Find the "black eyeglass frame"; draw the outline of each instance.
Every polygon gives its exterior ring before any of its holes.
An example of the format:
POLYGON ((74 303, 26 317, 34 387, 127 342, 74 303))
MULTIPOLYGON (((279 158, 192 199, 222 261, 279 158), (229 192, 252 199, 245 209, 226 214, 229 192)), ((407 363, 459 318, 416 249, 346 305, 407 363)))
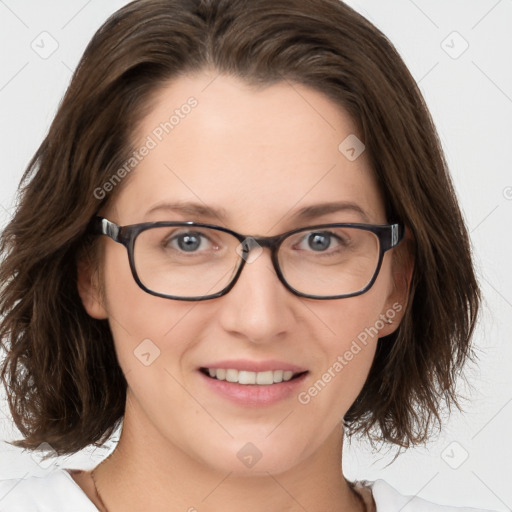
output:
POLYGON ((121 226, 103 217, 94 216, 87 229, 88 233, 97 235, 102 234, 107 236, 127 249, 130 268, 134 279, 140 288, 151 295, 176 300, 199 301, 220 297, 228 293, 236 283, 242 271, 252 247, 246 240, 254 240, 259 246, 269 248, 271 252, 271 260, 277 275, 282 284, 295 295, 311 299, 326 300, 354 297, 363 294, 372 287, 379 273, 385 253, 399 244, 403 238, 406 230, 402 223, 383 225, 375 225, 359 223, 333 223, 308 226, 299 228, 274 236, 256 237, 248 235, 243 235, 224 227, 205 223, 199 223, 192 221, 168 221, 150 222, 121 226), (134 246, 137 236, 145 230, 158 227, 171 227, 173 226, 187 226, 209 228, 227 233, 238 239, 241 244, 244 255, 240 257, 240 263, 236 273, 229 284, 218 293, 198 297, 183 297, 159 293, 149 289, 140 281, 136 270, 134 258, 134 246), (372 232, 376 235, 379 241, 379 259, 373 276, 366 286, 361 290, 347 294, 332 296, 321 296, 302 293, 291 286, 285 279, 280 267, 277 256, 278 249, 286 238, 298 232, 314 230, 329 227, 339 227, 356 228, 372 232))

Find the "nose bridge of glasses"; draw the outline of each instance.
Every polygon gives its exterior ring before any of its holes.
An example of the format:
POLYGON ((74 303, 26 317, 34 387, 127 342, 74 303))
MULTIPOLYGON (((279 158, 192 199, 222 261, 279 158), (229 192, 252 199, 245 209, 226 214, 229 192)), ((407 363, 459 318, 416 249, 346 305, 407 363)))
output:
MULTIPOLYGON (((283 235, 271 236, 257 236, 245 235, 241 241, 237 251, 239 258, 239 263, 238 270, 233 277, 232 286, 238 281, 241 276, 243 267, 252 267, 254 263, 257 259, 262 266, 268 270, 274 271, 277 279, 283 283, 282 273, 277 256, 277 249, 281 240, 283 239, 283 235), (271 262, 264 260, 263 253, 265 248, 269 249, 268 256, 271 262)), ((261 275, 256 278, 261 286, 261 275)), ((247 268, 245 268, 244 274, 247 279, 247 268)))
POLYGON ((279 275, 279 270, 274 266, 279 265, 276 253, 281 241, 284 237, 283 235, 267 236, 254 236, 248 235, 243 238, 240 244, 239 256, 245 261, 242 263, 251 263, 260 256, 265 248, 269 249, 270 254, 269 255, 275 270, 279 275))
POLYGON ((277 248, 283 237, 282 235, 270 236, 255 236, 247 235, 243 237, 237 250, 240 260, 239 260, 242 267, 247 263, 251 264, 258 259, 260 259, 265 248, 269 249, 270 263, 279 278, 281 273, 277 256, 276 255, 277 248))
POLYGON ((281 235, 273 236, 254 236, 248 235, 244 237, 242 243, 244 250, 249 250, 260 247, 263 248, 268 248, 272 251, 277 246, 279 242, 282 237, 281 235))

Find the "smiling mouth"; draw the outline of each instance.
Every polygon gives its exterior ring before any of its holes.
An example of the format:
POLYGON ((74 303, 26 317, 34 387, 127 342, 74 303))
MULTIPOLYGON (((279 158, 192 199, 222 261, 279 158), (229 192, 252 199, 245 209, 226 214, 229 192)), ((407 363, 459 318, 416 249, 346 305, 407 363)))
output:
POLYGON ((308 371, 298 372, 279 370, 272 370, 260 372, 256 372, 232 369, 225 369, 205 368, 203 367, 199 370, 204 374, 212 379, 245 385, 270 385, 293 380, 309 372, 308 371))

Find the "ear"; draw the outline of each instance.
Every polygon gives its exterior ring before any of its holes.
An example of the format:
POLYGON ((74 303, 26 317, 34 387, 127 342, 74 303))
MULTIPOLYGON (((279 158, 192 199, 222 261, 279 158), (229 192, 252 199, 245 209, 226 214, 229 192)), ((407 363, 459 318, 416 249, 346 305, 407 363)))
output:
POLYGON ((91 261, 91 259, 85 250, 78 256, 76 261, 77 267, 77 288, 84 307, 88 314, 92 317, 98 319, 107 319, 108 315, 107 311, 103 304, 99 276, 97 271, 91 261))
POLYGON ((407 226, 404 239, 393 251, 392 269, 393 277, 392 289, 385 303, 385 308, 381 313, 380 318, 384 323, 384 327, 379 330, 379 337, 383 337, 391 334, 397 330, 404 316, 409 299, 410 289, 414 267, 414 246, 412 234, 407 226))

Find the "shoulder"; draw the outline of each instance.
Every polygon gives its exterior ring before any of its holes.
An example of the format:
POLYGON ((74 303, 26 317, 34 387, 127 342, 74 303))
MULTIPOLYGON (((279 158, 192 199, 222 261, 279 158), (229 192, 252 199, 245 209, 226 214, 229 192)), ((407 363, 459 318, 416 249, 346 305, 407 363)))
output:
POLYGON ((378 512, 473 512, 491 512, 493 511, 476 508, 448 506, 434 503, 415 496, 408 496, 402 494, 384 480, 379 479, 374 481, 362 481, 357 483, 360 486, 370 487, 376 506, 378 512))
POLYGON ((76 483, 66 469, 57 468, 42 476, 29 476, 22 478, 17 478, 0 480, 0 512, 38 512, 51 510, 53 512, 98 512, 98 510, 76 483))

